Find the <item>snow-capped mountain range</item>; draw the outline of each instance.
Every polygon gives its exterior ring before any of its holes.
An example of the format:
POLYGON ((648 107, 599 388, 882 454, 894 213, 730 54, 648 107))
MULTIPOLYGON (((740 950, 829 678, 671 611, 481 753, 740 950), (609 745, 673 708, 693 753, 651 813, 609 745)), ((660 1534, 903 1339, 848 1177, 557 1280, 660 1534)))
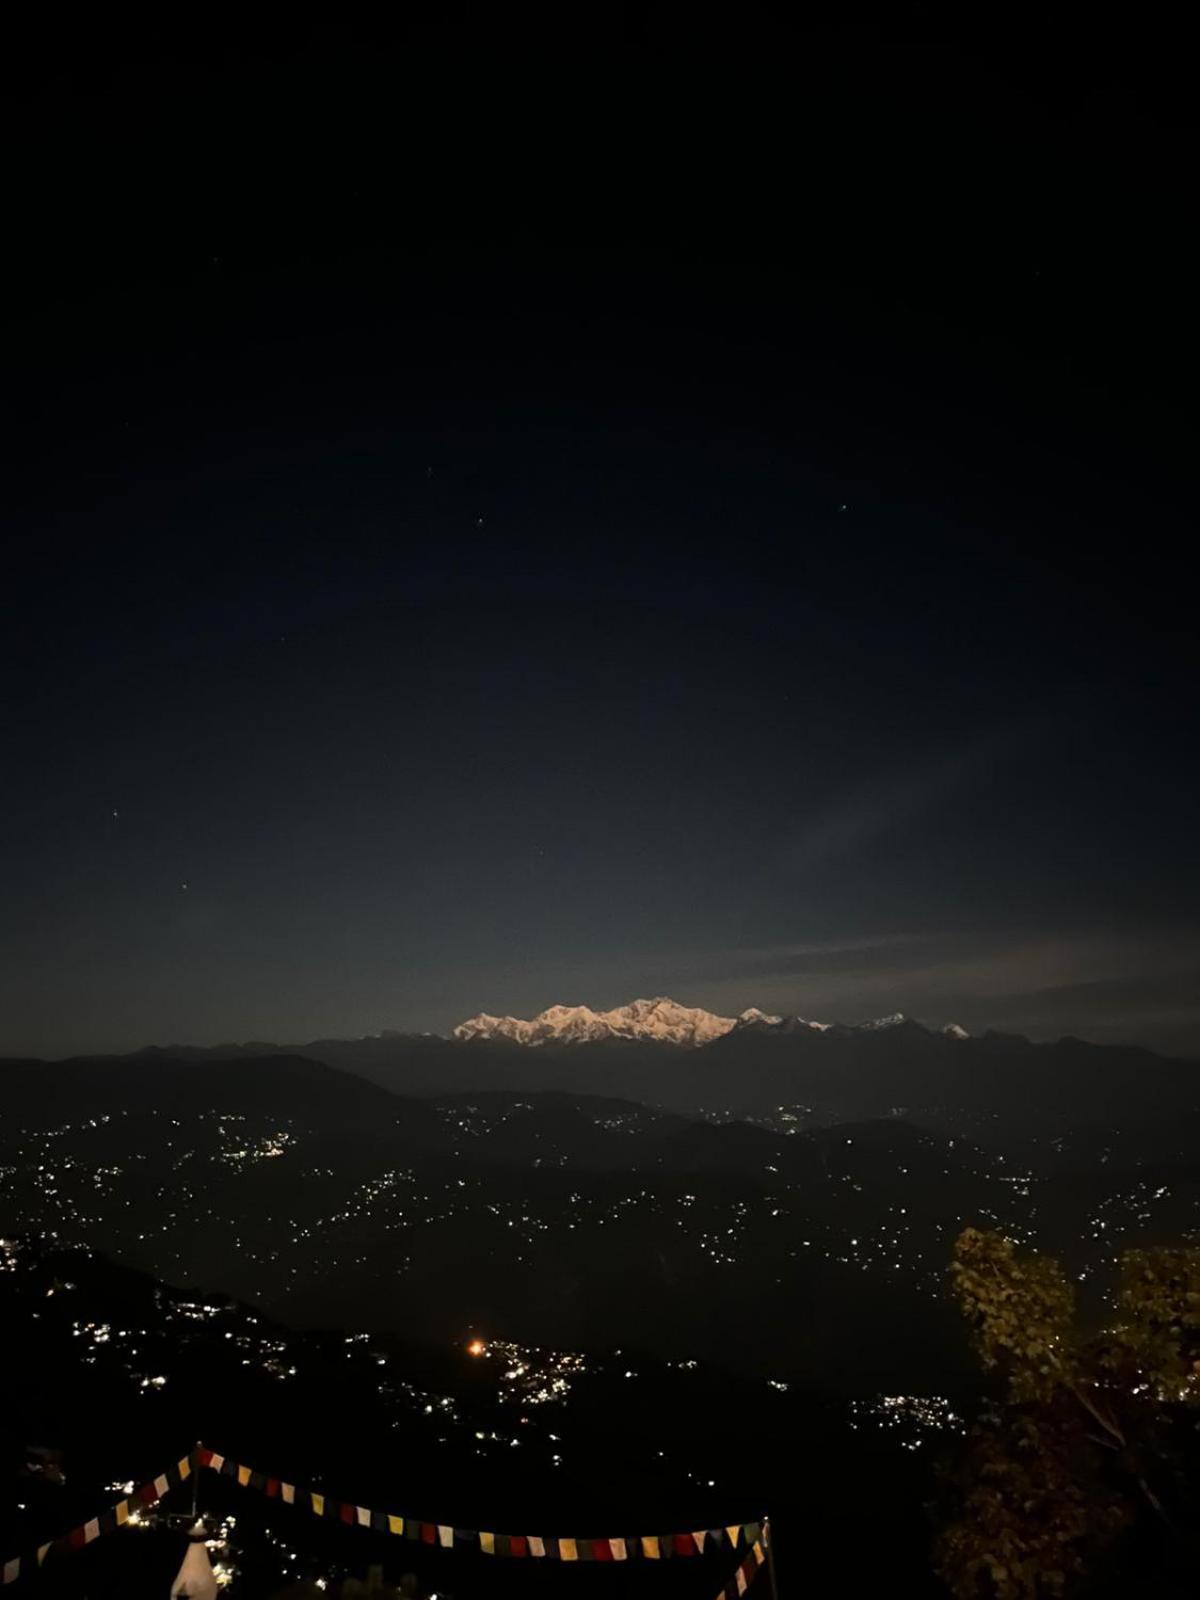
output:
MULTIPOLYGON (((527 1046, 582 1043, 610 1039, 653 1041, 687 1047, 703 1046, 738 1029, 830 1031, 839 1025, 769 1014, 751 1007, 736 1017, 724 1017, 699 1008, 686 1007, 667 997, 638 1000, 607 1011, 595 1011, 586 1006, 553 1005, 529 1019, 480 1013, 458 1025, 452 1032, 457 1040, 504 1039, 527 1046)), ((908 1020, 901 1012, 859 1025, 863 1031, 882 1031, 905 1024, 908 1020)), ((951 1023, 941 1031, 954 1038, 967 1038, 965 1030, 951 1023)))

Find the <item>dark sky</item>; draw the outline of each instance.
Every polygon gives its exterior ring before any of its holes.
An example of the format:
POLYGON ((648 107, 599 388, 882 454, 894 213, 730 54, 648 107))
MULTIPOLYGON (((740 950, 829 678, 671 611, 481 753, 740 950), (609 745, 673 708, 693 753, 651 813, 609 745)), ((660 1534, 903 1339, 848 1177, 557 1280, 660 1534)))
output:
POLYGON ((1179 45, 1160 33, 1081 35, 1069 20, 957 22, 929 7, 788 30, 752 7, 730 35, 655 6, 500 21, 469 9, 381 36, 299 26, 288 36, 28 36, 9 53, 7 93, 17 162, 4 293, 5 395, 0 1050, 16 1055, 448 1026, 466 1014, 660 994, 725 1010, 753 1004, 848 1021, 899 1008, 931 1021, 1130 1040, 1200 1055, 1194 519, 1197 329, 1188 195, 1196 150, 1179 45))

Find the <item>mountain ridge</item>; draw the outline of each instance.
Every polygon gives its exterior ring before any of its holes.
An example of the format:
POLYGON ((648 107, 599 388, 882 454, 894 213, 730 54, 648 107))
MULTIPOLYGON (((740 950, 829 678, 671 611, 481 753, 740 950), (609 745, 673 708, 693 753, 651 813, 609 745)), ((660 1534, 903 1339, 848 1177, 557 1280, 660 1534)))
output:
MULTIPOLYGON (((480 1012, 454 1027, 451 1038, 465 1044, 481 1039, 504 1039, 531 1048, 551 1043, 570 1044, 592 1043, 607 1039, 632 1039, 700 1049, 739 1029, 837 1031, 848 1025, 768 1013, 751 1006, 732 1018, 697 1007, 687 1007, 664 995, 649 999, 641 998, 606 1011, 595 1011, 585 1005, 551 1005, 529 1019, 480 1012)), ((922 1027, 900 1011, 852 1026, 864 1031, 880 1031, 900 1027, 922 1027)), ((949 1023, 940 1031, 954 1038, 969 1037, 957 1023, 949 1023)))

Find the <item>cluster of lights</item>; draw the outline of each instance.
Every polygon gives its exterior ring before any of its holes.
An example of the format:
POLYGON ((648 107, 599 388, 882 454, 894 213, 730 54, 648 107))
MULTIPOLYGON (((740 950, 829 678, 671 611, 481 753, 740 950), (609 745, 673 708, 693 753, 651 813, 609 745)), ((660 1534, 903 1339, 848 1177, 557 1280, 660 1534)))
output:
POLYGON ((476 1337, 467 1344, 468 1353, 475 1359, 494 1359, 498 1365, 498 1398, 500 1402, 531 1406, 565 1402, 570 1393, 573 1381, 586 1371, 586 1359, 579 1353, 541 1350, 502 1340, 485 1341, 476 1337))
POLYGON ((178 1301, 165 1307, 165 1313, 168 1318, 178 1317, 186 1320, 208 1322, 230 1309, 224 1306, 195 1302, 178 1301))
POLYGON ((218 1155, 218 1159, 229 1165, 253 1164, 263 1160, 278 1158, 284 1155, 289 1147, 297 1143, 295 1135, 286 1131, 280 1130, 267 1135, 248 1145, 221 1150, 218 1155))
POLYGON ((906 1450, 917 1451, 930 1436, 948 1432, 962 1433, 965 1429, 964 1420, 954 1412, 948 1399, 938 1396, 881 1395, 870 1401, 851 1403, 849 1425, 854 1430, 866 1422, 886 1431, 900 1434, 900 1445, 906 1450))
MULTIPOLYGON (((772 1162, 764 1169, 774 1191, 762 1198, 728 1201, 673 1191, 670 1181, 636 1186, 620 1197, 576 1193, 552 1213, 480 1193, 481 1179, 450 1178, 419 1184, 411 1171, 380 1171, 322 1214, 288 1217, 283 1238, 264 1250, 206 1195, 204 1183, 185 1180, 206 1157, 193 1138, 198 1128, 212 1129, 218 1146, 207 1155, 217 1165, 238 1165, 277 1156, 300 1141, 285 1119, 271 1117, 256 1135, 247 1116, 214 1109, 187 1121, 193 1140, 177 1132, 185 1123, 150 1109, 179 1178, 152 1219, 125 1195, 121 1177, 148 1157, 138 1150, 117 1164, 106 1147, 103 1162, 90 1166, 78 1155, 50 1157, 50 1143, 101 1125, 95 1118, 33 1135, 28 1166, 50 1218, 27 1217, 28 1225, 51 1219, 75 1232, 100 1229, 119 1258, 122 1243, 139 1265, 177 1280, 193 1272, 180 1227, 202 1216, 230 1235, 231 1255, 270 1274, 239 1291, 288 1296, 316 1278, 373 1263, 365 1236, 358 1254, 344 1237, 335 1249, 315 1247, 322 1234, 354 1222, 417 1239, 437 1225, 486 1213, 513 1237, 510 1253, 515 1264, 531 1264, 538 1236, 635 1224, 639 1215, 660 1216, 702 1260, 727 1270, 743 1265, 751 1236, 780 1251, 779 1272, 801 1251, 818 1250, 826 1259, 867 1272, 905 1273, 923 1292, 942 1294, 946 1245, 963 1218, 917 1219, 893 1206, 867 1219, 858 1212, 858 1197, 869 1194, 860 1171, 830 1171, 821 1208, 834 1201, 835 1215, 809 1225, 810 1238, 798 1246, 794 1238, 812 1177, 789 1182, 772 1162)), ((959 1157, 973 1175, 994 1178, 998 1195, 995 1207, 976 1205, 971 1212, 1023 1241, 1036 1242, 1031 1225, 1012 1214, 1013 1203, 1030 1204, 1035 1192, 1029 1172, 1004 1172, 998 1158, 983 1168, 973 1147, 959 1157)), ((445 1121, 475 1139, 533 1111, 530 1101, 454 1104, 436 1108, 445 1121)), ((798 1131, 811 1112, 806 1105, 778 1105, 764 1120, 778 1131, 798 1131)), ((631 1132, 653 1115, 621 1108, 591 1119, 608 1131, 631 1132)), ((310 1167, 300 1193, 311 1198, 310 1179, 338 1181, 332 1169, 310 1167)), ((412 1257, 390 1251, 385 1271, 391 1276, 411 1268, 412 1257)), ((1096 1217, 1095 1238, 1112 1233, 1111 1217, 1096 1217)), ((730 1120, 731 1109, 709 1108, 709 1120, 730 1120)), ((846 1136, 846 1160, 856 1157, 855 1140, 846 1136)), ((926 1136, 918 1140, 932 1155, 938 1144, 926 1136)), ((552 1164, 560 1157, 549 1153, 534 1160, 552 1164)))
POLYGON ((238 1571, 232 1548, 233 1537, 236 1527, 236 1517, 231 1514, 224 1517, 213 1532, 204 1541, 214 1576, 219 1588, 227 1588, 234 1582, 238 1571))

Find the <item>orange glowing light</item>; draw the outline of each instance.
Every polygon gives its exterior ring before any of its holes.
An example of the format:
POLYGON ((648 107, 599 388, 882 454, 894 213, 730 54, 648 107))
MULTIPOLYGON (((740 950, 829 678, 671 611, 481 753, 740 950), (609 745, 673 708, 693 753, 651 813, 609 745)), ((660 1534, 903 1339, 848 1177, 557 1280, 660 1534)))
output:
POLYGON ((474 1339, 468 1344, 467 1349, 469 1354, 474 1357, 479 1357, 486 1353, 486 1343, 480 1339, 474 1339))

